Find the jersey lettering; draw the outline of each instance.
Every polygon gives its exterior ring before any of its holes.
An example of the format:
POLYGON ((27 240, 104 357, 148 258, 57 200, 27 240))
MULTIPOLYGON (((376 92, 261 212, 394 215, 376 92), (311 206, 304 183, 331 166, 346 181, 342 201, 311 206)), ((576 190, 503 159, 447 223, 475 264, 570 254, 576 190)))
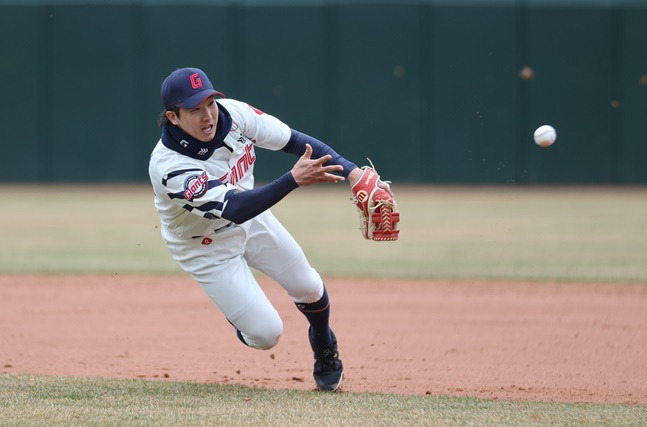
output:
POLYGON ((244 148, 245 152, 236 162, 231 168, 230 172, 220 177, 220 181, 229 183, 234 185, 244 177, 246 173, 252 166, 255 162, 256 158, 253 144, 249 143, 244 148))

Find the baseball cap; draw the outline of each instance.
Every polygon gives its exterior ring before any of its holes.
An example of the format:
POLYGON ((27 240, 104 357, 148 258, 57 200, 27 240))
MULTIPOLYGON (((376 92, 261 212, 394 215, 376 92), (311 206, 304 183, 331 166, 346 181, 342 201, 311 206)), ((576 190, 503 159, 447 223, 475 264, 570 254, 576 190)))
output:
POLYGON ((222 93, 216 91, 205 73, 201 70, 197 68, 180 68, 172 72, 164 81, 161 86, 161 98, 164 105, 167 110, 175 106, 187 109, 191 109, 197 106, 209 96, 216 95, 224 97, 222 93))

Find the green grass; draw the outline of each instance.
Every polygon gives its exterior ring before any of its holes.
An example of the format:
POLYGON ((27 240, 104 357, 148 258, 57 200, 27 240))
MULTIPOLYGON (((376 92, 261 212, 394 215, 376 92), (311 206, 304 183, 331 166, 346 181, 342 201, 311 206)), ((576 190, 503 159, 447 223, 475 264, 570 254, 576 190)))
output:
POLYGON ((512 402, 440 396, 409 396, 378 394, 355 394, 256 389, 242 386, 229 386, 163 381, 81 379, 24 375, 0 375, 0 425, 270 425, 535 425, 645 425, 647 418, 647 406, 577 404, 528 402, 512 402))
MULTIPOLYGON (((631 282, 647 283, 647 188, 435 187, 395 188, 402 215, 401 236, 398 242, 380 243, 364 241, 360 236, 356 211, 345 185, 299 189, 272 209, 302 245, 313 265, 324 275, 429 278, 483 278, 487 279, 631 282)), ((406 396, 379 394, 322 393, 290 390, 272 390, 164 381, 82 379, 0 374, 0 425, 406 425, 647 425, 647 406, 514 402, 440 396, 406 396)), ((0 213, 0 274, 46 273, 63 274, 106 273, 183 274, 172 260, 160 238, 151 188, 145 185, 91 186, 35 185, 14 186, 3 185, 0 192, 5 207, 0 213)))
MULTIPOLYGON (((402 217, 400 241, 379 243, 366 241, 360 236, 356 210, 349 200, 349 190, 345 184, 298 189, 272 209, 300 243, 314 266, 326 276, 395 276, 409 278, 484 278, 488 279, 629 282, 647 283, 647 188, 543 187, 395 187, 402 217)), ((0 196, 9 206, 0 212, 1 228, 0 273, 126 273, 183 274, 171 258, 160 238, 152 191, 145 185, 97 186, 6 186, 0 186, 0 196)))

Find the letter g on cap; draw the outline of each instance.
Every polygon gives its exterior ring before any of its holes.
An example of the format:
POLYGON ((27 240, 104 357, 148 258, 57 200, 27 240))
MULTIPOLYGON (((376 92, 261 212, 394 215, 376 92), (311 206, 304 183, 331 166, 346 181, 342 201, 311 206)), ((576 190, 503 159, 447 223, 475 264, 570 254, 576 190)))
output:
POLYGON ((195 73, 190 76, 191 85, 193 89, 197 89, 201 87, 202 87, 202 81, 199 77, 199 73, 195 73))

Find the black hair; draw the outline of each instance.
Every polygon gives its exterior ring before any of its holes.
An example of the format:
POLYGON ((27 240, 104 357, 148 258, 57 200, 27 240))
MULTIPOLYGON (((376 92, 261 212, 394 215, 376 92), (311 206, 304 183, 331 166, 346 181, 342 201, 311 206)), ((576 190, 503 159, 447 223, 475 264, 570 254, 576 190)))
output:
POLYGON ((180 115, 180 108, 176 106, 172 106, 169 110, 166 110, 160 113, 158 120, 158 126, 161 128, 165 126, 166 124, 170 122, 166 114, 167 111, 171 111, 175 113, 178 118, 180 115))

